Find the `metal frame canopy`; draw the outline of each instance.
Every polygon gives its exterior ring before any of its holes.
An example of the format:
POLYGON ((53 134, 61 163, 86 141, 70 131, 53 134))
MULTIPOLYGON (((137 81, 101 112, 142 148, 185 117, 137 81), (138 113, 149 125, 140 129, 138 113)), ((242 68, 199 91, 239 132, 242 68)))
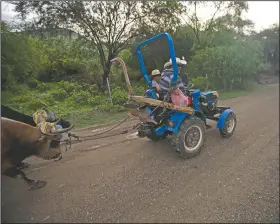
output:
POLYGON ((140 47, 149 43, 160 38, 165 37, 167 38, 169 51, 171 60, 172 62, 174 73, 174 74, 171 85, 173 88, 176 84, 176 83, 178 75, 178 67, 176 61, 175 51, 172 38, 170 34, 165 32, 158 35, 152 37, 142 42, 136 46, 136 50, 138 59, 140 64, 140 68, 143 76, 146 81, 149 85, 151 88, 151 80, 147 74, 146 69, 140 47))

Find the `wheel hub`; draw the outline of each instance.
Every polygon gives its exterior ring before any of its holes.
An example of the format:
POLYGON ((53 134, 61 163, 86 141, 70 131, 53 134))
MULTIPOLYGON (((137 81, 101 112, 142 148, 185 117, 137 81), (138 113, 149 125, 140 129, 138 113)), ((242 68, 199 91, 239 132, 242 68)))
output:
POLYGON ((230 118, 226 120, 225 125, 227 132, 230 133, 232 132, 235 124, 234 123, 234 119, 232 118, 230 118))
POLYGON ((192 127, 186 132, 185 137, 185 147, 189 149, 187 150, 191 150, 195 149, 198 144, 200 140, 201 136, 200 130, 196 127, 192 127))

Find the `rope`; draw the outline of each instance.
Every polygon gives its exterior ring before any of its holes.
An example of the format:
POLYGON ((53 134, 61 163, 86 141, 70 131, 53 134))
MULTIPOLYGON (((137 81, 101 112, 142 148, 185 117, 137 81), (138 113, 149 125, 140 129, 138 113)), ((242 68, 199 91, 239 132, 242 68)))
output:
MULTIPOLYGON (((120 133, 116 133, 111 135, 103 136, 96 138, 94 137, 101 135, 110 131, 116 128, 126 121, 129 117, 129 116, 123 120, 115 126, 114 126, 108 130, 101 133, 95 134, 96 135, 84 136, 78 136, 74 134, 68 133, 68 138, 69 136, 70 140, 68 139, 59 142, 62 143, 70 144, 70 149, 72 143, 81 142, 89 140, 93 140, 105 138, 111 137, 119 135, 125 134, 134 129, 139 125, 139 123, 135 125, 130 129, 121 131, 120 133), (74 141, 71 141, 71 136, 72 137, 78 139, 74 141), (80 138, 83 138, 81 141, 80 138)), ((67 150, 67 145, 66 147, 66 152, 67 150)))
MULTIPOLYGON (((119 126, 127 120, 129 119, 129 116, 127 117, 115 126, 114 126, 108 130, 105 131, 94 135, 85 136, 81 136, 78 138, 84 138, 98 136, 111 131, 112 130, 118 127, 119 126)), ((74 138, 75 136, 71 134, 74 138)), ((68 136, 70 134, 69 132, 68 136)), ((78 137, 77 135, 76 137, 78 137)))

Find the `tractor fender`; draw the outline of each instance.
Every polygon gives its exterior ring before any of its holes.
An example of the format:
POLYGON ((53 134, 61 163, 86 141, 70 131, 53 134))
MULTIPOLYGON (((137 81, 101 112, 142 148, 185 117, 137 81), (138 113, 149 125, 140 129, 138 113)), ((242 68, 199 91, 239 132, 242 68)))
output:
POLYGON ((217 123, 217 129, 223 129, 224 127, 225 121, 229 115, 229 114, 233 112, 233 110, 231 109, 226 109, 225 112, 224 110, 222 114, 221 114, 217 123))

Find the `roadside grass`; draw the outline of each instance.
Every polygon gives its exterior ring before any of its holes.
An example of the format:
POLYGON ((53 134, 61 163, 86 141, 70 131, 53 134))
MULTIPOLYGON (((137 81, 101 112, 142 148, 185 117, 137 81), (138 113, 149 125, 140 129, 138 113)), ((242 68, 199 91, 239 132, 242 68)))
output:
POLYGON ((225 100, 238 97, 246 96, 250 94, 251 93, 261 91, 270 86, 268 85, 262 85, 255 83, 250 83, 249 88, 245 90, 241 90, 223 91, 219 91, 219 100, 225 100))
MULTIPOLYGON (((81 113, 77 116, 72 116, 71 122, 73 122, 76 126, 74 127, 79 128, 84 128, 95 125, 114 123, 118 122, 127 117, 127 113, 125 109, 124 111, 120 112, 103 113, 97 112, 91 112, 89 111, 81 113)), ((222 91, 218 92, 220 93, 219 99, 222 100, 239 97, 246 96, 254 92, 261 91, 269 87, 271 85, 262 85, 255 83, 254 83, 249 86, 248 90, 242 90, 226 91, 222 91)))
MULTIPOLYGON (((99 111, 94 108, 90 106, 69 105, 67 102, 59 102, 52 105, 50 109, 54 111, 58 117, 62 117, 68 120, 73 124, 75 124, 75 129, 85 128, 97 125, 116 123, 122 120, 128 116, 126 108, 114 108, 109 111, 99 111)), ((252 84, 250 84, 249 88, 246 90, 223 91, 219 91, 220 97, 219 95, 219 100, 224 100, 232 98, 240 97, 248 95, 251 93, 261 91, 273 85, 262 85, 255 83, 252 84)), ((21 105, 16 105, 9 103, 10 99, 13 97, 12 94, 2 92, 2 104, 16 108, 21 105)), ((31 114, 26 112, 22 109, 17 109, 27 114, 31 114)))
POLYGON ((85 128, 96 125, 108 124, 117 122, 122 120, 128 116, 126 111, 118 112, 111 112, 113 113, 107 112, 97 112, 90 110, 89 111, 80 113, 75 116, 70 116, 72 117, 68 120, 72 123, 75 124, 75 129, 78 128, 85 128))

